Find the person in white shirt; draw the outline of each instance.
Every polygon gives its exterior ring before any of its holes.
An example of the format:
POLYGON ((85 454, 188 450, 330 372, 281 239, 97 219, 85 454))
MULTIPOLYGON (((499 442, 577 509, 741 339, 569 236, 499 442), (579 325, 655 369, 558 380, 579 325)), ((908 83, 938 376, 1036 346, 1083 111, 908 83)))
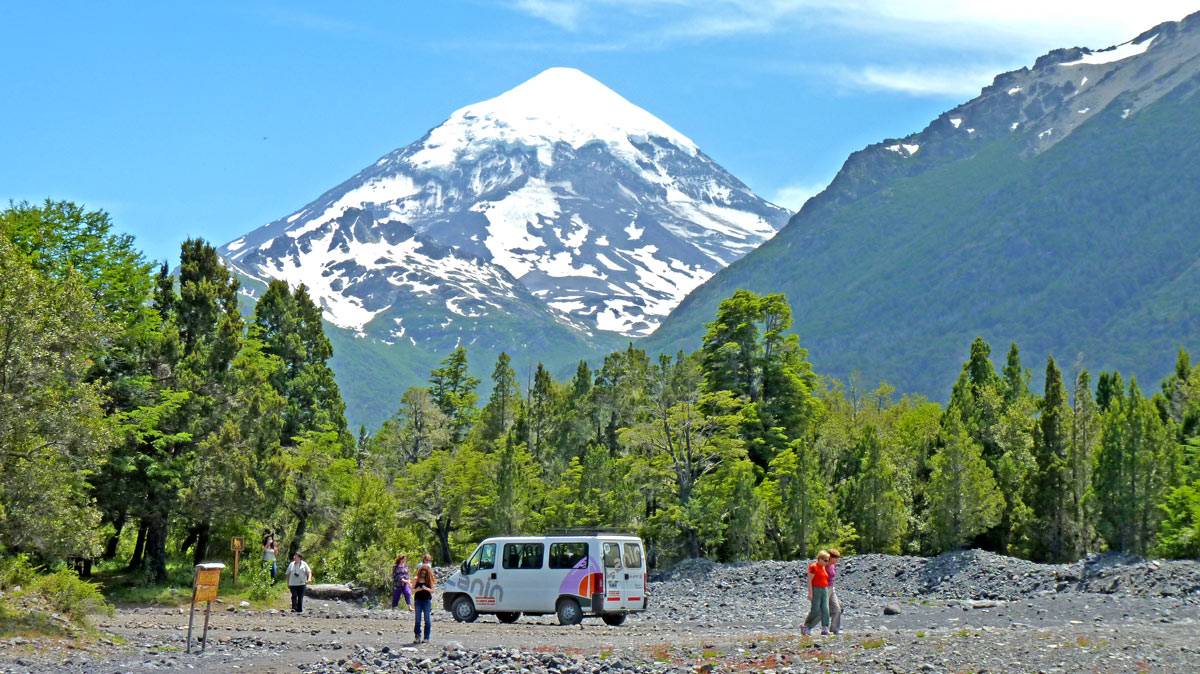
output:
POLYGON ((313 578, 312 570, 304 560, 301 554, 298 552, 293 555, 293 559, 285 571, 290 592, 291 590, 292 612, 302 613, 304 594, 306 585, 312 582, 313 578))

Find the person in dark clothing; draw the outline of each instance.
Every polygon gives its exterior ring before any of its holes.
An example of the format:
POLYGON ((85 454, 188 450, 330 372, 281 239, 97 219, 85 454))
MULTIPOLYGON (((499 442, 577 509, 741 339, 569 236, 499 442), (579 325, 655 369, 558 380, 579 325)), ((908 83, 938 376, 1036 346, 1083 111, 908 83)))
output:
POLYGON ((432 558, 430 554, 425 554, 415 573, 413 584, 415 612, 414 643, 429 642, 431 633, 431 623, 433 594, 436 587, 436 578, 431 565, 432 558), (422 637, 422 621, 424 621, 423 640, 422 637))

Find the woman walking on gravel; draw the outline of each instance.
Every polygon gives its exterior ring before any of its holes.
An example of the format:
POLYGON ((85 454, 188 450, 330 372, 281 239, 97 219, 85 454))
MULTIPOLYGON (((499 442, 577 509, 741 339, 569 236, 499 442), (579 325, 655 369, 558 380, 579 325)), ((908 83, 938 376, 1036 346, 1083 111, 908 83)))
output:
POLYGON ((311 568, 304 560, 300 552, 295 552, 292 561, 285 570, 286 579, 291 593, 292 611, 300 614, 303 609, 303 602, 306 585, 312 582, 313 576, 311 568))
POLYGON ((409 573, 406 555, 400 554, 396 559, 392 572, 393 590, 391 608, 396 610, 400 599, 403 595, 406 603, 406 609, 410 611, 413 610, 413 598, 411 593, 409 573))
POLYGON ((426 644, 430 640, 433 592, 436 586, 436 579, 431 564, 432 558, 430 554, 424 554, 421 564, 417 568, 413 582, 415 613, 414 636, 414 643, 422 643, 422 620, 424 620, 423 640, 426 644))
POLYGON ((824 549, 818 553, 816 561, 810 564, 808 568, 808 597, 810 601, 810 610, 801 628, 802 635, 809 635, 818 620, 822 626, 822 635, 828 635, 830 622, 829 599, 829 585, 828 566, 830 559, 830 553, 824 549))

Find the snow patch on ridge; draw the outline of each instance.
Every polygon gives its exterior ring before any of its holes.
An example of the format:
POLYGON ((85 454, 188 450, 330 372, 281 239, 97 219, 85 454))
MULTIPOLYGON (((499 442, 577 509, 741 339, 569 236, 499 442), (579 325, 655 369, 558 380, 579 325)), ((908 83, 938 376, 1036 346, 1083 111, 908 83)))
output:
POLYGON ((1103 51, 1091 52, 1074 61, 1059 64, 1060 66, 1067 67, 1081 65, 1101 65, 1115 62, 1143 54, 1148 50, 1157 35, 1152 35, 1141 43, 1127 42, 1103 51))

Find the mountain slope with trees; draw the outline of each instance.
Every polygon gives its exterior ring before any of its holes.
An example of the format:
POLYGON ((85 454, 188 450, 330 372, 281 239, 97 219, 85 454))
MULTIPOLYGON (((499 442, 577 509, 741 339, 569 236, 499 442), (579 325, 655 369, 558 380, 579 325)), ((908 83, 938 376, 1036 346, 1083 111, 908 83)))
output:
POLYGON ((668 352, 698 346, 702 327, 722 300, 739 288, 786 293, 796 307, 796 330, 826 371, 844 378, 857 368, 870 379, 885 379, 902 389, 937 396, 951 382, 964 345, 975 335, 1020 343, 1027 353, 1055 356, 1071 377, 1082 367, 1133 370, 1155 379, 1169 374, 1175 349, 1200 347, 1200 242, 1198 235, 1200 124, 1200 14, 1155 28, 1124 46, 1124 60, 1107 51, 1059 50, 1042 57, 1035 66, 999 76, 981 96, 940 116, 920 133, 876 144, 851 156, 827 190, 810 201, 777 236, 694 291, 644 344, 647 350, 668 352))

